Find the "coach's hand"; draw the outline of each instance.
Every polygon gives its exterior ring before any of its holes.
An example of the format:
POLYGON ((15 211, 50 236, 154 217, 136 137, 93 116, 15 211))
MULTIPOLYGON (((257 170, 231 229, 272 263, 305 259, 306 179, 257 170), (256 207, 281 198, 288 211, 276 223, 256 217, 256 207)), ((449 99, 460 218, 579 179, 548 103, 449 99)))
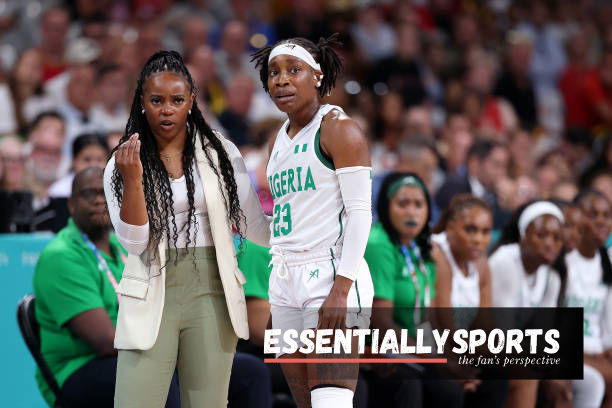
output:
POLYGON ((129 184, 134 182, 139 183, 142 181, 143 169, 140 157, 140 148, 141 144, 138 133, 134 133, 131 137, 118 148, 115 154, 115 164, 123 179, 124 183, 129 184))
POLYGON ((336 278, 329 294, 319 310, 319 317, 317 329, 342 329, 346 328, 347 299, 349 291, 354 281, 342 276, 336 276, 336 278))

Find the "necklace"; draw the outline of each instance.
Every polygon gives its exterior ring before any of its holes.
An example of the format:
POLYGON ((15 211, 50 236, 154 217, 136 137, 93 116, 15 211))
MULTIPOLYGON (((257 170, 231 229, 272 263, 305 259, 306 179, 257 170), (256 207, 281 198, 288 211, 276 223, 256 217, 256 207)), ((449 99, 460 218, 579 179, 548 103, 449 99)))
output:
POLYGON ((160 152, 159 154, 163 161, 169 161, 173 158, 177 156, 182 155, 183 152, 181 151, 171 155, 165 154, 160 152))

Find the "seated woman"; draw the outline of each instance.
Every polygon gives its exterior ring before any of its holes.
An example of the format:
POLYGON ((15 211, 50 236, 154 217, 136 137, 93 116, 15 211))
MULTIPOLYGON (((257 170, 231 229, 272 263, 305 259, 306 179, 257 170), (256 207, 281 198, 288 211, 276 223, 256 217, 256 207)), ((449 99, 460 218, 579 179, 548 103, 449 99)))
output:
MULTIPOLYGON (((549 201, 537 201, 522 207, 517 210, 502 232, 499 242, 489 259, 489 264, 491 271, 492 303, 494 307, 555 307, 562 303, 561 294, 561 276, 565 276, 565 265, 562 252, 564 215, 559 207, 549 201)), ((508 397, 505 407, 536 407, 539 380, 511 380, 508 397)))
POLYGON ((565 305, 569 307, 582 307, 584 311, 584 380, 572 380, 574 395, 573 407, 600 407, 605 392, 604 407, 612 407, 612 267, 609 254, 604 245, 611 231, 612 217, 611 205, 604 194, 594 190, 585 190, 574 200, 581 215, 576 217, 576 222, 579 233, 575 249, 565 255, 567 267, 567 282, 565 290, 565 305))
MULTIPOLYGON (((371 326, 382 331, 407 329, 413 339, 417 327, 427 323, 426 309, 430 306, 435 295, 436 265, 442 254, 433 254, 429 241, 430 235, 429 227, 431 203, 429 195, 422 180, 414 173, 391 173, 383 180, 377 204, 379 220, 372 228, 364 256, 370 269, 374 286, 374 297, 371 326)), ((452 380, 442 380, 430 363, 423 366, 405 365, 377 367, 370 374, 370 395, 377 401, 377 406, 394 407, 416 406, 439 407, 462 407, 463 388, 460 384, 452 380)))
MULTIPOLYGON (((436 297, 433 303, 438 325, 444 328, 469 328, 473 326, 479 327, 477 316, 478 308, 491 307, 491 277, 486 255, 486 251, 490 241, 493 222, 492 210, 486 202, 470 194, 455 195, 443 212, 439 221, 433 231, 432 242, 441 249, 442 259, 436 263, 436 297), (462 308, 449 315, 447 308, 462 308)), ((508 382, 483 380, 471 383, 470 392, 465 393, 465 406, 474 407, 501 407, 506 397, 508 382)))

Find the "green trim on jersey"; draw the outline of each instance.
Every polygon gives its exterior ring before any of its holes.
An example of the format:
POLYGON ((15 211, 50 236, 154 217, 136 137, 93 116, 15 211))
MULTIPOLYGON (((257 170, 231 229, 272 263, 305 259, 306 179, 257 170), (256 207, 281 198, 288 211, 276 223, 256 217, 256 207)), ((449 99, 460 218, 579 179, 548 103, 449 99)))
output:
POLYGON ((343 205, 338 217, 338 221, 340 226, 340 231, 338 237, 335 242, 334 245, 337 245, 341 237, 342 237, 343 231, 342 215, 345 210, 345 206, 343 205))
POLYGON ((330 248, 330 253, 332 257, 332 259, 330 261, 332 265, 333 271, 333 278, 335 282, 336 274, 336 270, 334 262, 335 258, 335 254, 333 252, 332 248, 330 248))
POLYGON ((321 129, 319 128, 315 136, 314 145, 316 155, 321 162, 321 163, 327 167, 331 170, 335 170, 335 167, 330 157, 321 149, 320 142, 320 137, 321 129))

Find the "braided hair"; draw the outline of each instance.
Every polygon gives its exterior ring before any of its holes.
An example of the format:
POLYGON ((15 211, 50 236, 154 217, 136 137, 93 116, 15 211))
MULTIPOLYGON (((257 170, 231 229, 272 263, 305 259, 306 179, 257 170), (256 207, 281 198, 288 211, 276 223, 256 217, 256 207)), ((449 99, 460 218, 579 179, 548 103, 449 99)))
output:
POLYGON ((316 45, 312 41, 300 37, 282 40, 273 45, 262 48, 255 52, 251 56, 251 61, 255 62, 255 66, 260 72, 260 77, 264 90, 268 93, 268 59, 274 47, 278 45, 287 43, 299 45, 311 53, 315 61, 319 64, 324 75, 321 81, 321 85, 318 89, 319 96, 323 97, 330 94, 335 85, 336 80, 343 68, 343 63, 341 58, 333 47, 343 45, 338 39, 340 34, 336 33, 327 38, 321 37, 316 45))
MULTIPOLYGON (((199 137, 203 147, 207 140, 218 157, 218 167, 213 164, 210 148, 203 148, 207 160, 213 171, 224 183, 225 189, 221 188, 221 180, 219 186, 230 221, 242 239, 241 225, 245 218, 240 208, 233 166, 220 138, 205 121, 195 99, 187 119, 187 133, 182 160, 186 184, 189 209, 186 225, 177 227, 173 208, 174 202, 168 173, 159 156, 159 151, 149 124, 141 107, 144 83, 154 74, 164 72, 173 72, 183 77, 187 83, 192 94, 196 94, 196 88, 180 54, 175 51, 158 51, 150 57, 141 71, 137 84, 125 132, 118 145, 113 152, 133 134, 138 132, 141 143, 140 156, 144 171, 142 180, 150 229, 149 248, 155 248, 163 236, 176 247, 180 231, 186 230, 187 241, 186 248, 191 247, 191 228, 194 228, 194 235, 197 234, 194 199, 195 184, 192 166, 195 159, 195 138, 199 137)), ((119 205, 122 201, 123 180, 116 167, 112 177, 112 186, 119 205)))

